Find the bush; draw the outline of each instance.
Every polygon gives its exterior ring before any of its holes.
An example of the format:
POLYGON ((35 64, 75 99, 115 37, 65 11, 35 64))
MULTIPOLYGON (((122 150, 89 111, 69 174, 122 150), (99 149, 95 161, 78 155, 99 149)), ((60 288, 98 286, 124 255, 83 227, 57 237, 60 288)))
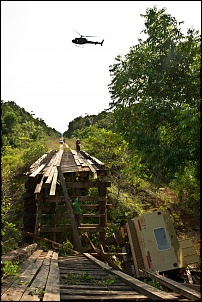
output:
POLYGON ((40 142, 32 142, 29 146, 23 153, 22 158, 24 162, 24 167, 25 169, 29 169, 30 166, 39 158, 48 151, 48 150, 47 146, 46 146, 40 142))

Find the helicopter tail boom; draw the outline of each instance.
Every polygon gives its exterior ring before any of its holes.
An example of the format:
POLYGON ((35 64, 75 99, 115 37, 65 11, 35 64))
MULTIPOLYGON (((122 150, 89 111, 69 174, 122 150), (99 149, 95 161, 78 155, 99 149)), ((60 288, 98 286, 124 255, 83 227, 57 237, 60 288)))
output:
POLYGON ((100 44, 101 44, 102 47, 104 40, 104 38, 100 44))

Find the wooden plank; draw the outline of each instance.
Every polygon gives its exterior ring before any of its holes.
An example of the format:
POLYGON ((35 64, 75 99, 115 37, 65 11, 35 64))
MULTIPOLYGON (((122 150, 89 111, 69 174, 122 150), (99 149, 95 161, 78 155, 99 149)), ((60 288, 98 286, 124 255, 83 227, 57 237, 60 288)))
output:
POLYGON ((176 296, 172 295, 171 293, 167 292, 166 293, 155 288, 139 280, 124 273, 120 271, 116 271, 116 270, 107 265, 103 262, 95 258, 89 254, 88 253, 84 253, 83 255, 103 269, 118 277, 124 282, 129 285, 136 290, 146 296, 152 299, 161 300, 165 299, 166 300, 177 300, 176 296))
POLYGON ((49 195, 55 195, 56 188, 57 184, 58 172, 56 167, 54 167, 54 171, 53 178, 51 185, 50 191, 49 195))
POLYGON ((44 178, 44 174, 41 179, 40 183, 37 184, 35 188, 34 194, 39 194, 41 191, 43 184, 44 178))
POLYGON ((40 298, 42 298, 43 291, 44 291, 48 276, 49 272, 50 262, 51 264, 51 258, 54 252, 49 250, 43 261, 42 267, 40 269, 38 273, 32 283, 25 291, 20 301, 40 301, 40 298))
POLYGON ((97 179, 97 172, 95 168, 93 166, 91 161, 89 160, 87 160, 90 170, 93 172, 93 178, 96 179, 97 179))
POLYGON ((58 265, 58 253, 54 252, 51 261, 50 271, 48 277, 48 278, 45 289, 45 293, 43 299, 43 301, 60 301, 60 271, 58 265))
POLYGON ((55 160, 56 155, 55 153, 49 162, 46 167, 46 169, 44 169, 44 176, 47 177, 48 177, 50 173, 53 166, 53 164, 55 160))
POLYGON ((43 204, 43 195, 45 194, 40 194, 39 197, 39 199, 37 203, 37 208, 36 217, 35 226, 34 233, 37 235, 41 234, 40 233, 40 229, 42 216, 43 206, 44 202, 43 204))
MULTIPOLYGON (((103 201, 107 200, 107 197, 101 196, 78 196, 80 195, 74 196, 73 194, 72 199, 73 197, 77 197, 79 198, 79 202, 88 201, 103 201)), ((65 202, 65 200, 64 196, 57 196, 53 197, 47 196, 45 199, 46 201, 51 202, 65 202)))
MULTIPOLYGON (((83 300, 84 298, 84 296, 82 295, 73 295, 63 294, 62 299, 63 301, 74 300, 83 300)), ((91 300, 103 301, 108 300, 106 301, 110 300, 110 296, 105 296, 105 297, 102 295, 98 296, 88 295, 86 299, 91 300)), ((114 295, 113 298, 113 300, 128 300, 130 301, 130 299, 131 298, 128 298, 124 295, 114 295)), ((145 296, 140 294, 139 294, 135 296, 134 296, 131 300, 138 301, 142 299, 143 300, 145 300, 145 296)))
POLYGON ((63 150, 59 150, 54 157, 51 163, 51 165, 49 171, 46 172, 46 174, 49 173, 48 176, 47 181, 46 179, 46 183, 51 183, 52 180, 54 175, 55 171, 57 171, 57 165, 60 165, 61 160, 63 152, 63 150))
POLYGON ((86 218, 87 217, 91 218, 96 217, 94 218, 98 217, 96 218, 105 217, 105 214, 96 214, 92 213, 94 214, 82 214, 82 217, 86 218))
POLYGON ((156 273, 156 274, 145 271, 144 270, 143 274, 148 277, 157 281, 164 286, 171 289, 172 290, 193 301, 200 300, 201 298, 201 294, 193 289, 189 288, 188 288, 184 285, 179 283, 164 276, 156 273))
POLYGON ((66 232, 64 231, 68 228, 61 226, 63 227, 58 227, 60 226, 56 227, 42 226, 41 225, 40 232, 41 233, 52 233, 56 232, 57 233, 61 233, 66 232))
POLYGON ((81 226, 79 227, 78 228, 79 232, 105 232, 105 229, 102 227, 97 226, 99 227, 87 227, 81 226))
POLYGON ((52 180, 55 170, 55 166, 51 166, 53 167, 50 167, 49 171, 48 171, 49 173, 48 177, 45 183, 48 184, 46 183, 50 184, 52 180))
POLYGON ((63 152, 63 150, 59 150, 57 153, 53 163, 53 165, 48 178, 46 181, 46 183, 51 183, 51 186, 49 195, 55 195, 56 188, 57 184, 58 173, 57 166, 59 166, 62 158, 63 152), (52 180, 52 184, 51 182, 52 180))
POLYGON ((42 171, 45 166, 45 164, 41 164, 43 165, 40 165, 38 169, 36 169, 33 173, 28 176, 31 177, 35 177, 40 171, 41 173, 41 169, 42 171))
POLYGON ((53 256, 53 251, 51 250, 49 250, 44 260, 43 265, 50 265, 51 260, 53 256))
POLYGON ((59 177, 62 187, 65 198, 65 200, 69 214, 71 223, 72 225, 74 241, 75 241, 75 245, 78 251, 82 253, 83 251, 83 249, 81 243, 77 226, 73 212, 72 205, 71 207, 70 200, 67 189, 65 182, 65 180, 63 176, 62 171, 60 166, 57 166, 58 172, 59 173, 59 177))
POLYGON ((98 252, 100 251, 95 247, 93 243, 90 239, 87 232, 86 232, 82 234, 82 236, 86 242, 91 248, 93 251, 98 252))
POLYGON ((49 153, 46 153, 43 155, 36 161, 30 166, 30 169, 35 168, 37 165, 38 167, 40 163, 46 158, 49 153))
POLYGON ((43 250, 39 250, 41 249, 37 250, 25 261, 21 264, 20 265, 21 270, 23 271, 27 269, 31 264, 35 262, 38 257, 42 254, 43 250))
MULTIPOLYGON (((147 298, 147 297, 142 295, 137 292, 132 291, 134 290, 123 291, 119 290, 113 291, 115 290, 109 290, 107 287, 104 291, 104 289, 100 289, 98 288, 94 290, 93 290, 90 285, 89 287, 84 289, 68 289, 68 291, 65 289, 61 289, 61 294, 68 295, 68 296, 77 295, 75 296, 80 295, 87 296, 86 298, 89 296, 94 296, 98 298, 97 296, 103 296, 103 298, 107 296, 108 298, 112 298, 119 297, 119 295, 126 299, 135 299, 138 297, 136 296, 141 296, 141 298, 147 298)), ((64 297, 63 298, 64 300, 64 297)))
POLYGON ((96 158, 95 157, 91 157, 92 161, 100 166, 104 167, 105 165, 105 164, 96 158))
MULTIPOLYGON (((35 251, 37 247, 37 244, 35 243, 23 248, 18 250, 24 252, 23 253, 23 258, 26 257, 27 259, 23 261, 23 262, 19 264, 19 268, 21 269, 21 273, 22 272, 30 266, 30 264, 34 262, 37 258, 39 254, 39 250, 35 251), (33 256, 36 255, 36 257, 33 256), (35 260, 32 260, 33 259, 35 260)), ((13 278, 11 279, 7 279, 7 278, 1 280, 1 295, 15 282, 13 278)), ((16 254, 13 255, 12 251, 11 254, 10 252, 7 258, 7 255, 2 255, 1 260, 3 264, 6 261, 12 261, 13 264, 16 260, 16 254)), ((17 250, 13 252, 17 252, 19 251, 17 250)), ((42 251, 43 250, 40 250, 40 254, 42 251)), ((20 261, 23 260, 22 258, 20 261)), ((17 258, 19 258, 18 256, 17 258)))
POLYGON ((36 277, 33 281, 31 285, 27 288, 26 289, 21 298, 20 301, 41 301, 41 298, 43 294, 49 271, 49 267, 47 266, 42 266, 36 277))
MULTIPOLYGON (((66 290, 71 289, 78 290, 76 289, 81 289, 86 290, 84 289, 89 289, 89 285, 83 284, 61 284, 60 287, 62 293, 62 289, 66 290)), ((134 290, 132 289, 127 285, 123 283, 117 283, 115 282, 111 284, 108 287, 109 290, 114 290, 112 291, 120 290, 125 291, 129 290, 129 289, 133 291, 134 294, 134 290)), ((97 285, 91 284, 90 287, 93 290, 99 290, 106 289, 106 286, 102 285, 97 285)), ((64 277, 66 278, 66 274, 64 277)))
POLYGON ((2 264, 6 261, 11 261, 13 263, 17 261, 22 262, 26 259, 32 255, 37 248, 37 246, 36 242, 25 247, 17 249, 1 255, 1 260, 2 264))
MULTIPOLYGON (((46 238, 38 236, 32 233, 28 232, 23 232, 23 233, 40 241, 44 241, 44 242, 52 244, 53 246, 57 246, 58 248, 62 248, 62 244, 56 242, 46 238)), ((79 254, 78 252, 66 247, 66 250, 69 252, 67 253, 74 254, 79 254)))
POLYGON ((105 165, 105 164, 96 158, 91 156, 85 151, 81 150, 80 154, 84 155, 85 157, 91 160, 95 163, 102 167, 106 166, 105 165))
POLYGON ((56 159, 54 165, 59 166, 60 165, 63 153, 63 150, 62 149, 58 151, 56 157, 56 159))
MULTIPOLYGON (((70 224, 66 225, 53 227, 47 226, 41 226, 40 229, 40 233, 55 233, 53 232, 60 233, 65 232, 67 229, 72 227, 72 225, 70 224)), ((86 231, 84 230, 91 232, 104 231, 102 227, 99 226, 99 224, 81 224, 80 228, 79 226, 78 229, 80 231, 86 231)))
POLYGON ((107 181, 101 182, 103 181, 98 181, 94 182, 92 181, 89 181, 85 182, 66 182, 67 187, 70 188, 90 188, 95 187, 99 188, 103 186, 108 187, 112 186, 111 185, 111 182, 107 181))
MULTIPOLYGON (((90 210, 95 209, 99 209, 99 204, 84 205, 80 204, 80 208, 83 209, 90 210)), ((106 204, 106 208, 109 209, 113 208, 113 205, 111 204, 106 204)))
POLYGON ((19 277, 16 282, 12 284, 10 288, 1 296, 1 300, 4 301, 20 301, 21 298, 23 294, 29 285, 30 285, 37 274, 38 271, 42 265, 43 261, 43 259, 37 259, 36 262, 31 264, 19 277))

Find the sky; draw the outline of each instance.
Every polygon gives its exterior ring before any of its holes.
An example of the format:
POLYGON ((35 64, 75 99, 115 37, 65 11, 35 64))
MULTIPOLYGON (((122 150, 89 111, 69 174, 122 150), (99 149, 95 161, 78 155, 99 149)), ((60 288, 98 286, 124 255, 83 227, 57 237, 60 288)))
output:
POLYGON ((166 8, 166 13, 171 14, 178 22, 183 21, 182 30, 186 34, 188 28, 192 27, 201 33, 201 1, 1 1, 1 100, 14 102, 28 112, 33 113, 35 118, 42 119, 49 127, 54 128, 61 134, 68 130, 68 124, 77 117, 89 115, 96 115, 109 107, 111 101, 108 87, 112 79, 109 72, 109 66, 115 64, 115 58, 119 55, 126 55, 132 46, 138 44, 138 38, 143 38, 141 31, 145 29, 144 19, 140 14, 146 14, 146 8, 153 8, 154 4, 159 9, 166 8), (80 35, 87 36, 93 36, 89 40, 101 42, 104 38, 103 46, 90 44, 80 47, 72 43, 72 40, 80 35))

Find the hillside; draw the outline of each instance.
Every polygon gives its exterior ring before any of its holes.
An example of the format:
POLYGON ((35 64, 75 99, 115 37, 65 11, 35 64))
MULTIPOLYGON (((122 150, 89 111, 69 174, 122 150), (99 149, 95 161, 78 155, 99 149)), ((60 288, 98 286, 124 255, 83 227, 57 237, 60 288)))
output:
MULTIPOLYGON (((159 209, 167 209, 172 217, 175 228, 179 238, 187 237, 191 238, 199 254, 200 251, 200 213, 198 209, 198 188, 194 178, 183 174, 184 180, 178 179, 174 183, 157 178, 151 176, 151 170, 144 159, 140 159, 138 153, 133 153, 130 149, 130 144, 124 140, 121 134, 115 129, 115 125, 113 113, 102 112, 96 116, 90 116, 80 117, 71 122, 71 131, 66 133, 69 137, 63 135, 71 149, 75 149, 75 142, 77 137, 81 138, 81 148, 97 158, 101 161, 106 163, 109 168, 109 179, 112 183, 112 187, 109 192, 109 198, 114 207, 110 214, 110 219, 114 227, 118 227, 122 219, 129 219, 142 213, 159 209)), ((2 242, 4 250, 9 250, 16 246, 20 240, 21 235, 19 231, 22 226, 22 195, 24 191, 24 185, 23 173, 27 171, 28 167, 48 150, 55 150, 60 148, 59 139, 62 136, 57 131, 46 126, 45 122, 34 119, 32 115, 28 113, 13 102, 3 103, 2 104, 2 132, 3 136, 2 143, 2 174, 3 178, 2 187, 3 192, 2 209, 4 233, 2 242)), ((156 161, 152 163, 156 166, 156 161)))

